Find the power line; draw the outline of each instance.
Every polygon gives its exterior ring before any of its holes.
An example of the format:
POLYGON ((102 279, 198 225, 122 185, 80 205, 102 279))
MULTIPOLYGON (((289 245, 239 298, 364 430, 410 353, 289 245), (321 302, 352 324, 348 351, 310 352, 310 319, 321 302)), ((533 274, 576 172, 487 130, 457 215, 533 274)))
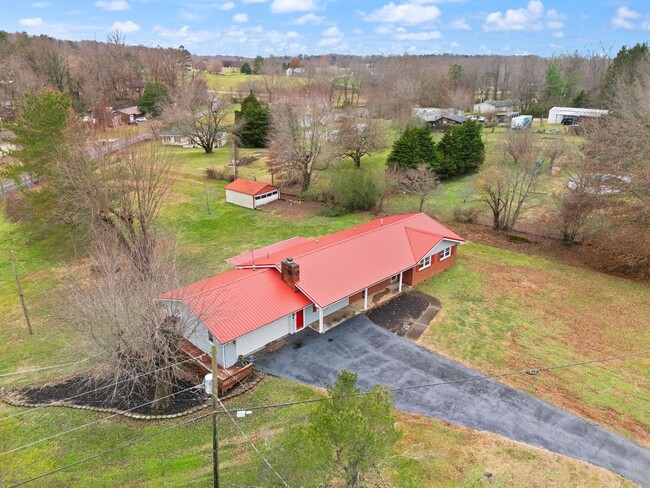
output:
POLYGON ((38 411, 44 408, 56 405, 88 394, 122 384, 136 379, 145 376, 161 371, 192 361, 194 361, 206 355, 204 352, 203 354, 196 357, 190 357, 189 359, 181 361, 165 367, 156 369, 149 372, 145 373, 113 383, 87 391, 62 399, 54 401, 50 403, 41 405, 12 415, 0 417, 0 421, 6 420, 38 411))
POLYGON ((82 429, 99 423, 104 421, 153 403, 157 401, 177 395, 198 387, 196 385, 159 398, 144 403, 123 411, 118 412, 102 418, 52 435, 6 451, 0 452, 0 457, 10 453, 22 450, 44 442, 82 429))
POLYGON ((78 465, 100 457, 128 447, 140 442, 147 440, 185 425, 189 424, 207 417, 212 414, 210 412, 176 424, 162 430, 133 440, 115 447, 95 454, 81 459, 72 463, 60 467, 12 485, 11 488, 14 488, 43 478, 59 472, 68 468, 73 467, 78 465))
MULTIPOLYGON (((591 364, 607 362, 615 360, 626 359, 650 354, 649 350, 634 353, 565 364, 554 366, 543 367, 502 373, 491 375, 483 375, 475 377, 424 384, 395 388, 385 388, 385 390, 395 393, 396 392, 454 384, 463 383, 515 376, 524 374, 529 375, 538 375, 540 372, 571 368, 591 364)), ((255 411, 276 408, 288 407, 297 405, 322 402, 329 398, 315 398, 311 399, 271 404, 255 407, 242 407, 232 410, 234 412, 241 410, 255 411)), ((370 395, 372 391, 367 391, 354 394, 339 396, 335 398, 346 398, 370 395)))
POLYGON ((52 369, 60 368, 77 364, 84 362, 104 354, 103 352, 92 356, 88 357, 84 359, 73 362, 37 368, 29 370, 25 370, 13 372, 8 373, 0 374, 0 378, 17 375, 30 373, 52 369))
POLYGON ((243 430, 231 415, 222 402, 219 398, 216 398, 217 402, 220 404, 224 411, 236 427, 241 433, 244 437, 251 445, 256 452, 270 469, 274 472, 277 477, 278 477, 285 487, 289 488, 289 486, 286 482, 277 471, 270 463, 267 459, 258 449, 252 441, 243 430))

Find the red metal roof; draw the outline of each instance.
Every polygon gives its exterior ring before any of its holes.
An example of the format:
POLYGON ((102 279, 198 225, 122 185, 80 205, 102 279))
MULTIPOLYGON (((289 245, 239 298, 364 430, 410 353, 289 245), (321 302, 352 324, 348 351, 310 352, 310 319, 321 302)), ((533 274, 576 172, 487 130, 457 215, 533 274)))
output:
POLYGON ((183 301, 220 343, 224 344, 296 311, 312 303, 302 293, 293 290, 283 282, 276 269, 237 269, 163 294, 159 298, 183 301))
POLYGON ((251 267, 250 252, 228 259, 240 268, 161 295, 162 299, 182 300, 206 326, 222 345, 313 303, 325 307, 414 266, 443 239, 464 244, 464 239, 425 214, 418 214, 386 217, 316 239, 294 238, 254 251, 256 270, 251 267), (299 291, 294 291, 282 280, 279 272, 281 260, 291 256, 300 265, 300 279, 297 285, 299 291))
MULTIPOLYGON (((296 286, 319 306, 324 307, 364 289, 389 277, 414 266, 443 239, 464 243, 464 239, 425 214, 419 213, 379 219, 289 248, 255 259, 255 266, 273 265, 280 270, 281 260, 291 256, 300 267, 300 279, 296 286)), ((244 263, 239 266, 251 265, 251 263, 244 263)))
POLYGON ((278 187, 266 183, 248 180, 239 178, 241 179, 237 179, 225 186, 225 189, 234 191, 250 195, 256 195, 270 191, 277 190, 278 187))
POLYGON ((294 237, 289 239, 267 246, 250 251, 234 257, 228 258, 227 262, 237 266, 248 263, 253 263, 261 258, 265 258, 271 254, 291 248, 299 244, 310 242, 310 239, 299 237, 294 237))

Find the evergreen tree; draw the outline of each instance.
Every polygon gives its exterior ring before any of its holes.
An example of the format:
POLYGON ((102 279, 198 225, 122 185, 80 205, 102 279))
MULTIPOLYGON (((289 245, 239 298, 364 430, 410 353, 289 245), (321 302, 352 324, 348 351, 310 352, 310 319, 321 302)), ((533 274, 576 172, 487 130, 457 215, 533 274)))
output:
POLYGON ((620 83, 630 86, 642 81, 643 67, 647 65, 650 60, 650 49, 647 43, 637 43, 634 47, 630 48, 623 46, 607 69, 602 88, 602 97, 604 102, 608 107, 612 105, 615 100, 620 83))
POLYGON ((481 124, 475 121, 468 121, 464 124, 452 127, 447 130, 438 145, 438 149, 440 153, 440 157, 436 164, 431 166, 432 170, 438 175, 440 179, 447 179, 474 171, 480 167, 483 163, 485 158, 485 150, 484 143, 481 137, 481 132, 482 128, 481 124))
POLYGON ((138 103, 138 108, 141 110, 154 117, 161 115, 165 107, 171 103, 171 99, 167 85, 161 82, 149 81, 145 86, 143 94, 138 103))
POLYGON ((259 55, 254 58, 253 63, 253 73, 256 74, 260 74, 264 64, 264 58, 259 55))
POLYGON ((426 127, 408 127, 395 142, 392 149, 387 158, 387 166, 392 170, 403 170, 416 168, 421 164, 425 164, 432 167, 438 164, 439 158, 435 143, 432 138, 431 131, 426 127))
POLYGON ((252 92, 242 101, 241 110, 235 112, 235 118, 238 126, 237 133, 241 147, 252 148, 266 147, 268 142, 269 118, 269 113, 267 107, 260 103, 252 92))
POLYGON ((251 75, 253 71, 252 70, 250 65, 248 62, 244 62, 242 66, 240 70, 240 71, 242 74, 251 75))

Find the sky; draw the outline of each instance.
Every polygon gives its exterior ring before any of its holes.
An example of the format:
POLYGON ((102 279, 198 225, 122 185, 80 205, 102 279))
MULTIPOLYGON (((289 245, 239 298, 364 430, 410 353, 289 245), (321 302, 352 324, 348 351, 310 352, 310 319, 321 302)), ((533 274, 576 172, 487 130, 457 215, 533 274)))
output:
POLYGON ((109 33, 118 30, 125 35, 127 43, 151 46, 183 46, 194 54, 254 56, 340 53, 361 55, 376 54, 485 54, 553 56, 576 51, 583 53, 606 52, 613 54, 622 46, 648 41, 650 34, 650 0, 217 0, 0 0, 0 29, 10 32, 26 32, 31 35, 45 34, 60 39, 105 41, 109 33))

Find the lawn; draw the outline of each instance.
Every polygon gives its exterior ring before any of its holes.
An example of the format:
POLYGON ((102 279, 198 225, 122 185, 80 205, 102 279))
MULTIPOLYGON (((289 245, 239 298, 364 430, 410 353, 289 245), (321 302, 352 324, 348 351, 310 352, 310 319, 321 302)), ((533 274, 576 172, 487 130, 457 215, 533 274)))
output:
MULTIPOLYGON (((649 330, 640 325, 649 314, 650 289, 646 286, 538 258, 471 243, 460 250, 458 265, 419 287, 442 300, 443 309, 421 340, 421 344, 489 373, 556 364, 630 351, 650 342, 649 330)), ((632 486, 617 476, 595 467, 485 433, 476 432, 418 416, 398 413, 398 424, 406 434, 382 473, 392 486, 578 486, 632 486), (494 474, 492 482, 483 476, 486 471, 494 474)), ((223 183, 203 178, 204 167, 226 165, 230 149, 216 149, 213 155, 202 154, 202 150, 172 149, 178 160, 173 191, 162 210, 163 239, 179 243, 187 275, 199 279, 228 269, 226 257, 297 235, 314 238, 373 218, 371 214, 353 214, 329 218, 314 212, 277 210, 272 206, 257 212, 224 203, 223 183)), ((59 320, 57 310, 63 298, 61 280, 81 269, 82 244, 72 246, 59 228, 29 232, 0 218, 0 311, 4 319, 0 329, 0 373, 72 361, 85 357, 74 350, 74 327, 59 320), (37 335, 28 336, 7 255, 10 248, 16 251, 18 268, 37 335)), ((542 374, 536 377, 514 377, 510 383, 647 444, 650 420, 648 415, 650 360, 636 359, 542 374)), ((210 486, 211 453, 210 420, 205 419, 47 478, 47 486, 210 486)), ((0 485, 32 476, 175 424, 178 420, 150 422, 112 419, 0 458, 0 485)), ((0 418, 0 443, 4 451, 108 415, 70 409, 48 408, 34 411, 14 408, 0 403, 0 417, 29 411, 8 421, 0 418)), ((260 468, 255 454, 226 418, 220 420, 222 480, 225 486, 252 486, 260 468)), ((261 450, 268 449, 268 439, 304 421, 313 406, 303 406, 260 412, 239 422, 261 450)), ((267 379, 251 393, 231 402, 232 406, 247 406, 309 398, 321 393, 280 379, 267 379)), ((86 362, 77 366, 30 375, 0 378, 0 386, 13 386, 62 376, 88 366, 86 362)), ((441 209, 462 196, 465 181, 445 184, 441 209)), ((262 158, 241 169, 243 175, 267 181, 262 158)), ((370 157, 365 163, 381 169, 383 154, 370 157)))
MULTIPOLYGON (((489 374, 565 364, 644 350, 650 342, 647 318, 650 314, 650 286, 558 263, 547 259, 471 243, 460 249, 460 262, 445 273, 419 285, 421 290, 439 298, 443 304, 443 310, 420 339, 422 345, 489 374)), ((503 380, 507 383, 627 436, 644 445, 650 445, 650 356, 634 358, 547 372, 534 377, 522 375, 503 380)))

